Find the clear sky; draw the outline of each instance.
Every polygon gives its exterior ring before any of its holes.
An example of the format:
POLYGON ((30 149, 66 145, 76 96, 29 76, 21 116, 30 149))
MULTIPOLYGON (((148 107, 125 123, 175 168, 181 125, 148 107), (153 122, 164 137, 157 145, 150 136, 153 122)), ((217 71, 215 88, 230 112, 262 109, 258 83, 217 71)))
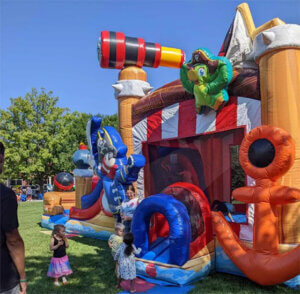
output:
MULTIPOLYGON (((105 0, 0 0, 1 6, 1 34, 0 47, 1 51, 0 84, 0 108, 5 109, 10 105, 9 97, 23 96, 34 87, 38 89, 42 87, 53 91, 55 95, 60 97, 59 106, 83 112, 93 113, 112 114, 117 112, 117 102, 114 97, 114 92, 111 86, 117 80, 118 70, 101 69, 97 59, 96 46, 101 30, 121 31, 127 36, 144 38, 147 42, 157 42, 163 46, 183 49, 189 59, 193 50, 203 46, 217 54, 235 14, 235 7, 244 1, 218 0, 172 0, 105 0)), ((287 23, 300 23, 300 0, 250 0, 248 2, 256 27, 278 16, 287 23)), ((179 69, 161 68, 154 69, 146 68, 149 83, 155 88, 179 78, 179 69)))

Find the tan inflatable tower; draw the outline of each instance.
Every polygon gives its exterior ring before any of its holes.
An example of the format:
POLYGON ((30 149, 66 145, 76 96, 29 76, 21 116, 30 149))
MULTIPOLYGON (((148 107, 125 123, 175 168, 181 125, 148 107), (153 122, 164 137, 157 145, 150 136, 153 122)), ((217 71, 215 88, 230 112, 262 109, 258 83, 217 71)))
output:
POLYGON ((92 192, 92 177, 83 177, 75 176, 76 190, 75 189, 76 200, 75 207, 81 209, 81 197, 88 194, 92 192))
MULTIPOLYGON (((281 184, 300 189, 300 26, 292 24, 284 24, 268 29, 257 35, 254 41, 254 51, 256 60, 259 65, 260 76, 261 106, 262 124, 276 126, 284 129, 291 135, 295 142, 295 162, 292 168, 283 178, 281 184)), ((300 242, 300 203, 283 206, 281 209, 281 232, 280 241, 286 243, 295 243, 300 242)))
POLYGON ((134 153, 132 133, 132 105, 134 104, 147 94, 152 88, 147 81, 147 76, 145 71, 141 68, 134 66, 128 66, 121 70, 119 74, 119 79, 116 84, 112 85, 115 90, 115 96, 118 101, 119 128, 120 134, 124 143, 128 147, 127 156, 134 153))

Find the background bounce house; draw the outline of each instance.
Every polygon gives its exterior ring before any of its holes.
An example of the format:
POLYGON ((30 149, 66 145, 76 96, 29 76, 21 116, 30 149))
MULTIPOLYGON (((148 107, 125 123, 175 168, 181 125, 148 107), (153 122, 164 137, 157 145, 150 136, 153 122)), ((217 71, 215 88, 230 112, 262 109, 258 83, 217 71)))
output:
POLYGON ((136 246, 143 249, 136 262, 138 276, 160 284, 185 285, 202 278, 215 271, 245 276, 262 285, 272 285, 285 282, 292 287, 299 287, 300 273, 300 189, 300 105, 297 100, 300 92, 300 25, 285 24, 278 17, 255 29, 248 5, 244 3, 237 7, 236 14, 217 57, 207 49, 201 47, 194 51, 190 60, 185 62, 182 50, 147 42, 140 38, 127 37, 123 33, 103 31, 98 43, 98 54, 101 67, 120 69, 119 80, 113 85, 119 105, 119 133, 111 127, 101 128, 101 118, 93 117, 87 126, 87 136, 92 157, 86 152, 85 166, 78 165, 78 170, 88 170, 90 164, 100 180, 93 182, 91 173, 80 171, 74 172, 76 179, 76 206, 62 214, 56 213, 52 216, 45 210, 42 221, 43 226, 50 227, 57 223, 64 223, 68 231, 98 238, 106 239, 113 230, 115 213, 125 196, 124 190, 127 185, 136 181, 138 198, 145 198, 137 208, 133 217, 132 228, 136 246), (180 68, 180 78, 152 92, 143 66, 180 68), (243 186, 232 191, 232 180, 234 171, 231 167, 232 157, 238 148, 241 167, 245 173, 245 182, 243 186), (235 206, 234 222, 230 222, 220 212, 211 212, 210 207, 214 199, 231 203, 235 206), (77 184, 90 190, 78 189, 77 184))

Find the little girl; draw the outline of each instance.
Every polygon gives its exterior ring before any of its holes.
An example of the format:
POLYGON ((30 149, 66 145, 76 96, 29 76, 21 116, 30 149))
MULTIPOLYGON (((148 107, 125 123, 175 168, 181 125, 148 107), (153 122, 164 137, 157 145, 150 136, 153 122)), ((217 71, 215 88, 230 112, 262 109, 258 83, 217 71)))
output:
POLYGON ((55 225, 53 230, 52 235, 50 242, 50 250, 54 252, 49 266, 47 276, 54 278, 54 285, 59 286, 58 278, 62 277, 63 284, 67 284, 67 280, 65 276, 71 274, 72 270, 70 266, 68 257, 66 254, 66 250, 69 246, 68 241, 65 235, 65 227, 62 225, 55 225))
POLYGON ((141 251, 140 247, 138 251, 134 245, 133 246, 134 237, 132 233, 126 233, 123 238, 123 244, 120 246, 115 255, 115 260, 117 261, 118 267, 118 275, 119 275, 117 288, 120 288, 122 279, 123 280, 130 280, 130 293, 132 293, 136 292, 135 287, 136 270, 135 261, 135 254, 139 254, 141 251))
POLYGON ((133 185, 130 185, 126 187, 126 192, 127 198, 126 200, 122 202, 120 211, 123 224, 125 225, 125 229, 124 232, 127 233, 131 231, 131 224, 134 212, 139 203, 139 199, 137 198, 135 193, 135 189, 133 185))

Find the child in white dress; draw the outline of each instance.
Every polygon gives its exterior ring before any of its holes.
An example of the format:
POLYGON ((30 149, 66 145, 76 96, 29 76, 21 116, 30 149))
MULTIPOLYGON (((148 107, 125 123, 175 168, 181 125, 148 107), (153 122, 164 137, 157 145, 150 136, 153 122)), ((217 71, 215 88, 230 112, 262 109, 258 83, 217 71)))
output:
POLYGON ((132 293, 136 292, 135 287, 136 270, 135 261, 135 255, 140 253, 142 249, 136 249, 136 248, 133 243, 134 239, 134 237, 132 233, 126 233, 123 238, 123 244, 120 246, 115 255, 115 260, 117 261, 118 267, 118 275, 119 275, 117 288, 120 288, 121 281, 124 280, 130 280, 130 293, 132 293))

